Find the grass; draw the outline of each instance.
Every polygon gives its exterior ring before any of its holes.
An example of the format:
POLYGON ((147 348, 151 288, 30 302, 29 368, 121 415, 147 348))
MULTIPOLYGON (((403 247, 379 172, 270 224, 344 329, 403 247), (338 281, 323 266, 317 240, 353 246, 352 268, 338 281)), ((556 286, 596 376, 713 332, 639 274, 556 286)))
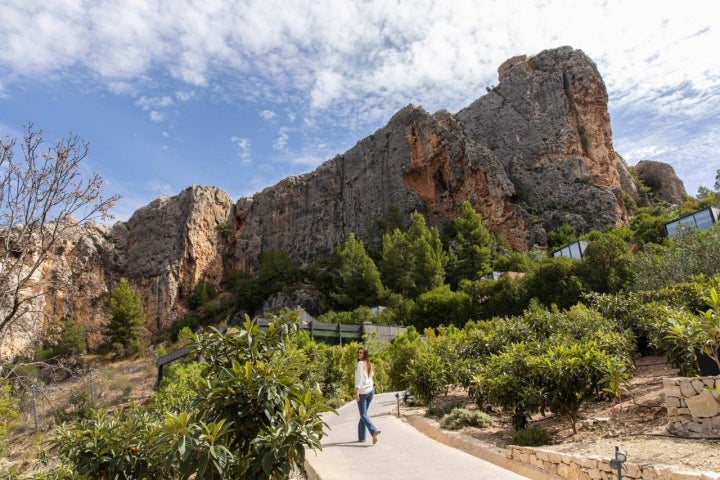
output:
POLYGON ((107 356, 89 355, 83 356, 83 364, 89 366, 84 372, 58 383, 40 386, 36 391, 34 406, 31 394, 25 397, 17 425, 7 439, 8 448, 4 455, 0 457, 0 475, 10 472, 17 474, 29 473, 43 466, 41 461, 46 456, 49 446, 47 442, 56 425, 57 411, 65 411, 72 413, 78 398, 86 392, 94 399, 96 405, 114 409, 120 408, 132 401, 141 402, 146 400, 152 393, 157 374, 154 354, 148 352, 142 356, 116 361, 107 356), (35 423, 37 417, 37 429, 35 423))

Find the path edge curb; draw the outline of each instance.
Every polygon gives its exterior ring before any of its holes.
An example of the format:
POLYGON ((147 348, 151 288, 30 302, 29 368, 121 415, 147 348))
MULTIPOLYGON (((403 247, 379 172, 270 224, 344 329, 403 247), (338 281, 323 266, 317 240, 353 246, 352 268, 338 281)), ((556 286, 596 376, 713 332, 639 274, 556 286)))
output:
MULTIPOLYGON (((436 441, 460 450, 494 464, 505 469, 534 480, 565 480, 560 476, 551 474, 539 468, 508 458, 507 450, 499 447, 489 446, 477 440, 452 431, 441 429, 437 421, 418 415, 403 415, 401 419, 417 430, 436 441)), ((308 476, 308 480, 322 480, 318 477, 312 477, 308 476)))

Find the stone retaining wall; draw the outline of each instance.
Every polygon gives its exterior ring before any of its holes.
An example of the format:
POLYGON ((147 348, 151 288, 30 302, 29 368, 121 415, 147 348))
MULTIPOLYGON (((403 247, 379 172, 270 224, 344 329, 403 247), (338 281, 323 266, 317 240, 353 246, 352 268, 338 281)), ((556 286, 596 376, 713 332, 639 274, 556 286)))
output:
POLYGON ((667 431, 672 434, 688 438, 711 437, 720 437, 720 406, 719 393, 720 377, 678 377, 663 379, 664 386, 665 404, 667 411, 667 431))
MULTIPOLYGON (((531 447, 507 446, 507 457, 511 460, 532 466, 555 478, 570 480, 617 480, 617 470, 611 468, 609 459, 594 457, 581 457, 569 454, 531 447)), ((670 466, 643 464, 637 464, 626 462, 622 471, 622 478, 630 480, 720 480, 720 473, 683 470, 670 466)))
MULTIPOLYGON (((440 429, 438 421, 417 414, 403 416, 404 420, 423 433, 436 440, 495 464, 533 480, 617 480, 617 470, 610 468, 610 459, 593 456, 580 456, 538 447, 523 447, 510 445, 505 448, 490 446, 459 432, 440 429)), ((720 472, 689 470, 670 465, 626 462, 622 471, 622 480, 720 480, 720 472)))

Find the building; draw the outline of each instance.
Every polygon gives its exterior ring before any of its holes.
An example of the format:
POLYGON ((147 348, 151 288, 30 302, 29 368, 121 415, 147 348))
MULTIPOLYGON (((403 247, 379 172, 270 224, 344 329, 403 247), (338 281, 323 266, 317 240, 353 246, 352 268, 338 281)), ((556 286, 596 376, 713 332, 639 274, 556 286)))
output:
POLYGON ((526 273, 524 272, 500 271, 493 271, 484 275, 483 278, 491 280, 498 280, 501 278, 506 276, 513 279, 525 277, 526 273))
POLYGON ((720 216, 720 209, 715 207, 707 207, 692 213, 676 219, 670 222, 665 223, 665 230, 668 236, 671 236, 677 233, 681 228, 694 228, 700 230, 705 230, 717 223, 720 216))
POLYGON ((579 240, 568 245, 556 251, 552 252, 552 256, 557 258, 563 256, 572 258, 580 260, 587 254, 587 248, 590 242, 585 240, 579 240))

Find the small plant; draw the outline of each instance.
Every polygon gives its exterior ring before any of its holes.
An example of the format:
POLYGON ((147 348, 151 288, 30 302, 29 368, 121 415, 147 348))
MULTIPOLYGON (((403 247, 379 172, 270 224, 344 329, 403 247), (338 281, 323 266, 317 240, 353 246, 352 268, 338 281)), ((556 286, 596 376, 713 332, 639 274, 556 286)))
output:
POLYGON ((65 422, 88 419, 92 416, 93 412, 97 407, 96 402, 88 390, 81 390, 70 395, 69 401, 69 405, 65 407, 58 407, 52 412, 56 423, 61 424, 65 422))
POLYGON ((520 446, 539 446, 551 444, 552 440, 548 431, 541 427, 534 425, 516 431, 513 437, 513 444, 520 446))
POLYGON ((492 418, 486 413, 476 410, 470 410, 463 408, 455 408, 448 414, 443 417, 440 423, 440 427, 451 430, 458 430, 466 426, 472 426, 480 428, 484 428, 490 426, 493 422, 492 418))
POLYGON ((5 439, 15 427, 15 419, 19 414, 17 402, 11 395, 11 387, 10 383, 4 381, 0 381, 0 455, 6 454, 7 444, 5 439))
POLYGON ((464 406, 464 402, 460 399, 455 397, 446 397, 442 398, 437 398, 430 403, 426 412, 426 416, 431 417, 442 417, 450 413, 457 408, 461 408, 464 406))

